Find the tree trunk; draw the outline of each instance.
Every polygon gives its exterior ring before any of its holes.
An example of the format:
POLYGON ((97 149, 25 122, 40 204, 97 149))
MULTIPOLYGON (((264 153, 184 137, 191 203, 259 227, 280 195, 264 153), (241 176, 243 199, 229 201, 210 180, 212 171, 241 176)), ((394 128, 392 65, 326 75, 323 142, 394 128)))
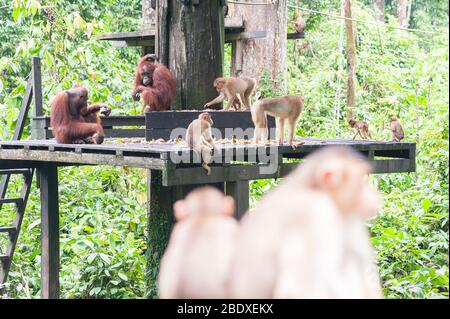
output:
MULTIPOLYGON (((347 38, 347 70, 348 74, 347 87, 347 120, 354 116, 355 100, 356 95, 355 92, 355 83, 356 61, 356 47, 354 35, 354 25, 352 20, 345 19, 345 26, 347 38)), ((344 12, 346 18, 352 18, 352 5, 351 0, 345 0, 344 12)))
POLYGON ((408 12, 408 0, 397 0, 397 13, 399 22, 399 26, 403 28, 408 28, 408 16, 407 18, 408 12))
POLYGON ((374 0, 374 4, 375 16, 377 20, 378 21, 384 23, 385 19, 385 5, 384 0, 374 0))
POLYGON ((242 40, 242 58, 242 68, 240 72, 235 72, 234 76, 241 75, 253 77, 259 80, 265 70, 273 82, 272 89, 275 91, 283 94, 287 94, 287 65, 286 61, 287 51, 287 4, 286 0, 278 0, 274 4, 262 5, 248 5, 230 4, 234 16, 243 16, 246 32, 261 31, 266 31, 268 35, 264 38, 242 40))
POLYGON ((206 102, 218 96, 213 84, 215 78, 223 75, 224 24, 223 9, 219 1, 190 1, 188 5, 184 5, 178 0, 157 0, 157 25, 156 40, 157 52, 160 58, 160 62, 168 66, 175 76, 177 90, 172 109, 201 109, 206 102))

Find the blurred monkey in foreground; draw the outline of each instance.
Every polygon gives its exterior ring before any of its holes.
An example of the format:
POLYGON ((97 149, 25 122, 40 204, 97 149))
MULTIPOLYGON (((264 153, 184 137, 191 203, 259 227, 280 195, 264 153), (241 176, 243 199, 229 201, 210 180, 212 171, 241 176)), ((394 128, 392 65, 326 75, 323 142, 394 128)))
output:
POLYGON ((290 95, 285 97, 268 98, 257 100, 251 108, 252 120, 255 126, 254 137, 254 143, 258 144, 259 142, 266 143, 268 142, 268 126, 266 113, 276 118, 276 139, 279 144, 283 144, 284 138, 284 127, 286 119, 289 125, 288 136, 288 144, 294 148, 293 139, 295 129, 304 106, 304 96, 290 95))
POLYGON ((368 183, 367 176, 371 169, 370 165, 357 153, 347 148, 328 147, 312 154, 274 190, 267 194, 257 205, 254 211, 243 218, 229 279, 230 297, 235 298, 382 298, 381 289, 372 249, 365 223, 366 219, 376 215, 380 207, 380 197, 377 191, 368 183))
POLYGON ((211 175, 211 169, 208 164, 211 160, 212 156, 212 151, 219 152, 219 151, 213 140, 211 128, 213 122, 209 113, 201 113, 197 119, 190 123, 187 130, 186 137, 186 142, 188 146, 201 156, 202 163, 202 167, 207 171, 207 175, 211 175))
POLYGON ((226 298, 226 286, 238 228, 238 223, 232 216, 234 212, 235 205, 232 197, 223 195, 220 191, 211 187, 201 187, 193 191, 184 199, 176 202, 174 206, 174 212, 177 222, 174 227, 168 246, 161 261, 159 277, 159 298, 226 298))

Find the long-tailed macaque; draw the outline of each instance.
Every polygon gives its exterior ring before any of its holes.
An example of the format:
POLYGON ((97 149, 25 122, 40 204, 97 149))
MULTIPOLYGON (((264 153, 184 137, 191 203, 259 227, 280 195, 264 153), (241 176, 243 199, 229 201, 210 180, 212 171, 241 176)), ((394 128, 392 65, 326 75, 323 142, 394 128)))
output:
POLYGON ((207 108, 215 104, 222 103, 226 96, 228 101, 227 106, 223 109, 227 111, 233 106, 237 104, 237 98, 241 105, 241 110, 248 110, 250 107, 250 97, 255 89, 257 84, 256 79, 248 77, 220 77, 215 80, 213 85, 220 94, 216 98, 209 102, 205 104, 204 108, 207 108))
POLYGON ((288 144, 295 148, 293 141, 294 132, 304 105, 304 97, 301 95, 291 95, 283 97, 268 98, 257 100, 251 108, 252 119, 255 126, 254 139, 254 143, 257 144, 261 141, 263 143, 267 143, 268 139, 268 126, 266 113, 276 118, 276 139, 279 144, 283 144, 284 138, 284 127, 286 119, 289 125, 288 132, 288 144))
POLYGON ((353 117, 348 120, 348 124, 353 128, 357 131, 356 132, 353 138, 354 141, 356 137, 359 134, 362 139, 372 139, 372 137, 369 131, 369 127, 367 122, 363 121, 359 121, 355 120, 353 117))
POLYGON ((202 163, 202 167, 207 171, 207 175, 211 175, 211 169, 208 165, 211 159, 212 155, 212 151, 219 152, 219 151, 213 140, 211 128, 213 122, 209 113, 201 113, 197 119, 190 123, 187 130, 186 137, 186 142, 188 146, 201 156, 202 163))
POLYGON ((404 131, 402 126, 398 120, 395 116, 392 116, 390 119, 391 140, 393 142, 400 142, 404 137, 404 131))
POLYGON ((308 156, 298 168, 285 178, 277 188, 265 195, 252 212, 244 215, 237 241, 236 251, 229 279, 230 298, 382 298, 378 273, 374 261, 373 251, 365 224, 365 220, 376 215, 380 207, 380 194, 368 183, 367 175, 371 170, 369 163, 358 153, 348 148, 327 147, 308 156))
POLYGON ((227 280, 234 249, 238 226, 237 221, 232 217, 235 205, 232 197, 223 195, 220 191, 211 187, 203 187, 194 190, 183 200, 176 202, 174 206, 174 211, 177 222, 172 232, 168 246, 161 261, 159 277, 159 298, 225 298, 227 280))

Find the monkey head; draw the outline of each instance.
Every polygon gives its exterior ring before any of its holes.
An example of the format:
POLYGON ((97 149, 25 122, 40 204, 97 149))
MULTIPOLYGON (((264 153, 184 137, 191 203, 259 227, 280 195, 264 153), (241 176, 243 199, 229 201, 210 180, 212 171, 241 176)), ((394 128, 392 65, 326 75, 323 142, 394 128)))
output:
POLYGON ((214 80, 213 86, 216 88, 217 92, 221 92, 223 87, 224 86, 226 82, 224 78, 218 78, 214 80))
POLYGON ((147 63, 142 63, 139 69, 139 73, 142 79, 142 81, 141 81, 143 86, 149 87, 153 86, 153 71, 154 73, 156 67, 155 66, 153 63, 145 62, 147 63))
POLYGON ((83 113, 83 111, 87 110, 88 104, 88 90, 84 87, 81 86, 81 84, 76 84, 72 89, 68 90, 66 90, 66 93, 68 97, 68 101, 69 109, 70 114, 76 117, 81 113, 83 113))
POLYGON ((196 215, 214 215, 232 216, 235 208, 235 203, 233 198, 229 196, 226 196, 214 187, 207 186, 198 188, 190 192, 186 198, 178 201, 174 205, 174 212, 176 220, 180 221, 188 217, 196 215))
POLYGON ((348 120, 348 124, 352 127, 354 127, 356 123, 356 121, 353 117, 348 120))
POLYGON ((377 190, 369 184, 367 176, 371 171, 371 166, 363 156, 350 148, 338 147, 327 147, 308 156, 305 162, 299 171, 303 171, 303 179, 308 183, 311 188, 327 193, 334 202, 343 216, 356 215, 365 218, 369 218, 376 215, 380 207, 381 197, 377 190))
POLYGON ((214 122, 213 121, 210 114, 206 112, 205 113, 201 113, 198 118, 202 120, 204 120, 208 122, 212 126, 214 122))
POLYGON ((395 117, 397 116, 391 116, 390 118, 390 122, 393 122, 399 120, 395 117))

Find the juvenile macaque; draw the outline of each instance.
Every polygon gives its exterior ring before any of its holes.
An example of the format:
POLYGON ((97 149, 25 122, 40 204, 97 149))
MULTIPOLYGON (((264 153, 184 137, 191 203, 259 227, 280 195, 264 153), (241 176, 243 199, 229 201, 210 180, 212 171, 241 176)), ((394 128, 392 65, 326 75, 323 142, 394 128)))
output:
POLYGON ((237 105, 238 100, 241 105, 241 109, 246 110, 250 109, 250 97, 256 87, 257 82, 256 79, 247 77, 220 77, 215 80, 213 84, 220 96, 205 104, 204 108, 207 108, 215 104, 222 103, 226 96, 228 101, 227 105, 224 110, 227 111, 233 106, 237 105))
POLYGON ((355 120, 353 117, 348 120, 348 124, 353 128, 356 129, 356 132, 353 138, 354 141, 356 137, 359 134, 362 139, 372 139, 372 137, 369 131, 369 128, 367 122, 363 121, 359 121, 355 120))
POLYGON ((296 11, 293 23, 293 26, 296 32, 298 33, 302 33, 304 30, 306 26, 306 23, 302 16, 301 12, 300 11, 296 11))
POLYGON ((234 249, 238 226, 237 221, 232 217, 235 205, 232 197, 226 196, 216 189, 211 187, 202 187, 191 192, 186 198, 175 203, 174 211, 177 222, 171 235, 169 243, 161 262, 159 277, 159 298, 225 298, 227 280, 234 249))
POLYGON ((255 126, 254 139, 254 143, 257 144, 261 141, 263 143, 267 143, 268 139, 268 133, 267 114, 268 114, 276 118, 276 139, 279 144, 283 144, 284 138, 284 129, 285 121, 287 120, 289 126, 288 133, 288 144, 294 148, 293 139, 295 129, 304 105, 304 97, 302 96, 291 95, 282 97, 261 99, 256 101, 251 109, 252 119, 255 126))
POLYGON ((202 162, 202 167, 207 171, 207 175, 211 175, 211 169, 208 165, 211 159, 212 155, 212 151, 219 152, 219 151, 213 140, 211 128, 213 122, 209 113, 201 113, 197 119, 190 123, 187 130, 186 137, 186 142, 188 146, 201 156, 202 162))
POLYGON ((380 197, 377 191, 368 183, 367 176, 371 169, 370 165, 357 153, 348 148, 327 147, 312 154, 274 190, 264 196, 251 214, 247 213, 242 220, 229 281, 230 297, 235 298, 382 298, 378 273, 374 261, 373 251, 365 224, 365 219, 375 216, 380 207, 380 197))
POLYGON ((398 120, 395 116, 392 116, 390 119, 391 140, 393 142, 400 142, 404 137, 404 131, 402 126, 398 120))

